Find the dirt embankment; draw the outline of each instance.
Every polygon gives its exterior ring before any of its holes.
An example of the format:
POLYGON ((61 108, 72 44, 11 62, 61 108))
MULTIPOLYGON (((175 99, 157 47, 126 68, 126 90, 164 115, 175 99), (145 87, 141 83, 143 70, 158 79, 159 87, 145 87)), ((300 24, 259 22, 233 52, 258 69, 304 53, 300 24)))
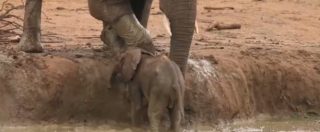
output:
MULTIPOLYGON (((218 119, 228 119, 248 117, 259 113, 282 114, 286 115, 296 112, 320 112, 320 75, 314 61, 319 59, 319 55, 297 51, 308 57, 294 57, 289 53, 280 53, 267 57, 270 51, 255 49, 241 52, 241 55, 235 57, 229 56, 206 56, 201 58, 195 57, 189 61, 189 70, 186 76, 187 88, 185 102, 186 118, 188 122, 201 121, 215 121, 218 119), (285 59, 286 57, 291 58, 290 61, 285 59)), ((53 55, 31 55, 27 54, 13 55, 7 55, 1 54, 0 59, 0 121, 14 121, 14 119, 22 119, 34 121, 65 121, 76 120, 80 121, 87 120, 113 120, 129 122, 129 105, 122 92, 118 90, 110 88, 109 82, 111 77, 112 70, 115 63, 110 57, 102 56, 91 57, 76 55, 61 56, 53 55)))
POLYGON ((128 120, 126 114, 127 102, 123 100, 119 93, 110 88, 109 82, 113 68, 113 64, 110 59, 104 59, 104 60, 97 58, 93 59, 88 57, 74 59, 71 57, 63 57, 48 55, 16 55, 8 57, 4 55, 1 55, 0 59, 0 107, 0 120, 5 121, 9 119, 22 119, 39 121, 63 120, 68 121, 73 119, 80 120, 89 120, 93 116, 96 120, 103 119, 107 119, 128 120))
MULTIPOLYGON (((190 68, 186 77, 187 87, 185 102, 186 117, 188 122, 207 121, 248 117, 260 113, 266 113, 280 115, 287 115, 297 112, 315 114, 320 111, 320 57, 319 34, 320 12, 319 0, 301 0, 297 1, 287 0, 254 1, 250 0, 226 0, 222 1, 204 0, 198 0, 198 16, 199 32, 195 37, 191 52, 193 56, 189 62, 190 68), (208 31, 216 23, 240 23, 243 27, 238 30, 208 31), (234 8, 229 10, 208 10, 204 7, 218 8, 230 6, 234 8)), ((0 42, 0 51, 6 53, 0 53, 0 121, 12 121, 24 119, 34 121, 51 121, 55 122, 76 120, 77 121, 91 120, 91 121, 112 119, 123 121, 129 121, 128 112, 128 103, 123 97, 122 93, 117 90, 108 88, 112 68, 114 63, 109 57, 97 56, 95 52, 82 52, 83 49, 94 48, 101 46, 99 35, 101 31, 101 23, 90 16, 86 0, 69 1, 61 0, 44 1, 42 25, 42 44, 47 51, 43 54, 20 54, 10 53, 11 47, 15 47, 18 43, 0 42), (60 50, 76 50, 76 55, 60 51, 60 50), (61 52, 53 55, 49 55, 56 51, 61 52), (73 24, 65 24, 66 21, 73 24), (91 55, 82 55, 82 53, 91 55)), ((168 50, 170 37, 162 26, 162 14, 158 9, 159 1, 155 0, 150 17, 149 29, 158 49, 168 50)), ((23 18, 23 10, 15 10, 14 14, 23 18)), ((21 0, 9 0, 18 6, 21 0)), ((10 33, 1 35, 12 36, 10 33)))
POLYGON ((228 56, 220 56, 214 57, 209 55, 199 62, 195 66, 191 66, 192 71, 188 73, 187 79, 188 87, 186 103, 187 103, 186 110, 194 114, 204 121, 210 120, 242 118, 255 115, 261 113, 265 113, 273 115, 287 116, 295 113, 319 115, 320 105, 320 91, 319 54, 313 54, 304 50, 288 51, 281 51, 259 48, 240 51, 240 55, 228 56), (206 59, 210 61, 213 67, 211 69, 206 59))

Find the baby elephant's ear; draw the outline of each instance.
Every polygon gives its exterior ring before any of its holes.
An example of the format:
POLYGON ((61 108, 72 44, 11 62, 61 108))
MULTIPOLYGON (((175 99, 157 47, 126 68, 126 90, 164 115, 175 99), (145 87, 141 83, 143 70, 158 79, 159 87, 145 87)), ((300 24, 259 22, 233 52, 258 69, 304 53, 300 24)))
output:
POLYGON ((133 77, 137 68, 137 67, 141 60, 141 49, 137 48, 129 48, 124 54, 121 60, 122 61, 121 72, 122 76, 125 81, 130 81, 133 77))

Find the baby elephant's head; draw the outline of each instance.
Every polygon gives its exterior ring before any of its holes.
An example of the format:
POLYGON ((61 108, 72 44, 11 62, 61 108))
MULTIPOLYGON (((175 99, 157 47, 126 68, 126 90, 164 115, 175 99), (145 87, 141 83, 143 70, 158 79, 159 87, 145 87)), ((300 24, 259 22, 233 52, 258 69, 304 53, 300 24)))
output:
POLYGON ((142 55, 141 54, 141 49, 137 48, 128 48, 127 50, 120 54, 120 55, 117 59, 117 64, 115 67, 114 73, 114 77, 122 81, 129 82, 127 81, 131 81, 134 76, 135 73, 141 60, 142 55))

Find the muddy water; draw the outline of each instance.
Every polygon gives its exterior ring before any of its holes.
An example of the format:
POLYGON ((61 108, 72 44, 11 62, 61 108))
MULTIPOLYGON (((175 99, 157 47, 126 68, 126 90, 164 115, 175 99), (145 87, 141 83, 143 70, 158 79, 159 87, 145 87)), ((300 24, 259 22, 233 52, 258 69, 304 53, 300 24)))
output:
POLYGON ((242 120, 236 121, 232 123, 228 124, 224 124, 222 123, 216 127, 210 130, 210 128, 209 127, 205 128, 200 128, 202 132, 214 131, 231 132, 229 131, 236 132, 320 132, 320 118, 312 118, 308 117, 310 118, 305 118, 275 119, 260 119, 242 120))
POLYGON ((0 132, 134 132, 143 131, 145 130, 134 128, 134 129, 126 127, 111 127, 111 125, 102 125, 98 126, 94 125, 86 126, 88 125, 25 125, 21 126, 9 125, 7 126, 1 126, 0 128, 0 132))
MULTIPOLYGON (((294 132, 320 132, 320 118, 293 118, 291 119, 266 119, 260 120, 255 119, 247 120, 235 121, 229 124, 223 123, 214 127, 209 127, 203 126, 191 129, 185 129, 184 132, 294 132)), ((114 127, 114 125, 78 125, 75 124, 71 125, 23 125, 19 126, 13 125, 4 125, 0 126, 0 132, 141 132, 146 131, 146 128, 142 129, 138 128, 130 128, 124 125, 123 126, 115 125, 118 127, 114 127)))

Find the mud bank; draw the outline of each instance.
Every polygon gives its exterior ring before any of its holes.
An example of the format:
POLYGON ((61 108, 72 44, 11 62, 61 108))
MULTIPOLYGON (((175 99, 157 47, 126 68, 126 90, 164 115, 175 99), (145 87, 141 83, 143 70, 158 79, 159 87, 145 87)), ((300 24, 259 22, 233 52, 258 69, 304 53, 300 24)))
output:
MULTIPOLYGON (((90 57, 75 55, 64 56, 58 55, 12 55, 2 54, 0 58, 0 121, 13 121, 20 120, 43 121, 67 121, 74 120, 78 121, 97 120, 113 120, 129 122, 129 102, 125 99, 122 91, 111 88, 110 83, 111 74, 115 63, 110 57, 90 57)), ((306 63, 292 63, 284 61, 275 63, 275 60, 263 61, 250 57, 243 56, 239 59, 235 59, 226 57, 216 57, 208 56, 201 59, 189 59, 189 68, 186 78, 187 88, 185 102, 186 119, 190 122, 197 121, 215 121, 219 119, 229 119, 246 117, 261 113, 278 114, 287 114, 298 112, 311 112, 315 113, 320 111, 320 74, 311 66, 306 63)))
POLYGON ((128 104, 119 94, 120 92, 110 88, 109 84, 114 63, 109 59, 103 59, 98 57, 94 58, 90 57, 81 57, 77 55, 79 57, 45 55, 37 55, 9 56, 1 55, 0 67, 0 119, 4 121, 12 119, 24 119, 38 121, 60 120, 65 121, 74 119, 79 120, 89 120, 93 118, 97 120, 104 119, 127 120, 126 112, 128 104))
POLYGON ((198 121, 213 121, 218 119, 227 120, 238 118, 251 117, 262 113, 269 114, 273 116, 281 116, 304 115, 319 116, 320 108, 320 75, 317 66, 319 67, 318 56, 309 54, 309 57, 302 56, 294 56, 290 53, 275 55, 266 53, 259 55, 261 53, 251 54, 255 52, 246 52, 236 57, 234 56, 200 56, 201 60, 191 60, 189 71, 186 78, 188 87, 186 101, 186 112, 198 118, 198 121), (314 58, 310 59, 312 55, 314 58))

